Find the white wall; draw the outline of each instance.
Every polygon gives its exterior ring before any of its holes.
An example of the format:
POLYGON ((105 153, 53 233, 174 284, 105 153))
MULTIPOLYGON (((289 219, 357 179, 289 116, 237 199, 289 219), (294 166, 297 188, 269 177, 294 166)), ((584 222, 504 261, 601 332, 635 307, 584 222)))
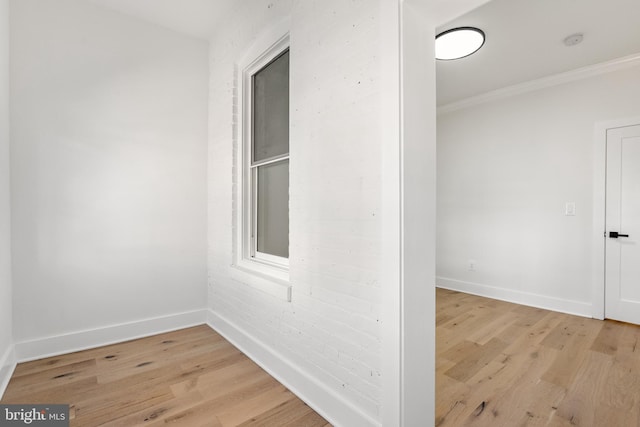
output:
POLYGON ((333 402, 315 402, 323 414, 339 425, 366 425, 378 423, 380 404, 380 283, 381 243, 380 228, 381 178, 380 98, 378 50, 380 14, 377 1, 265 1, 239 6, 214 38, 211 51, 211 69, 209 201, 209 298, 213 326, 235 341, 256 360, 263 363, 308 401, 315 400, 313 389, 322 390, 333 402), (291 52, 290 272, 292 288, 292 303, 286 302, 231 278, 233 231, 234 121, 235 66, 258 36, 287 16, 290 20, 291 52), (290 373, 306 380, 296 384, 290 373), (286 364, 281 372, 276 368, 278 361, 286 364), (321 410, 331 406, 331 414, 321 410))
POLYGON ((13 266, 14 276, 14 326, 16 342, 47 338, 205 308, 206 302, 206 171, 208 44, 78 0, 17 0, 12 2, 11 61, 13 266))
POLYGON ((640 70, 636 67, 569 83, 440 115, 438 119, 438 205, 437 272, 439 285, 452 288, 588 316, 592 314, 591 280, 594 131, 595 122, 640 115, 640 70), (576 216, 564 216, 565 202, 576 202, 576 216), (475 271, 468 271, 469 260, 475 260, 475 271))
POLYGON ((403 384, 403 418, 405 426, 426 425, 425 420, 435 418, 435 292, 434 288, 435 266, 436 181, 435 56, 433 10, 424 1, 404 1, 402 21, 402 48, 403 52, 401 117, 403 129, 401 139, 401 184, 402 276, 402 347, 401 356, 404 373, 403 384))
POLYGON ((9 148, 9 7, 8 0, 0 0, 0 396, 1 396, 8 376, 12 368, 12 296, 10 244, 10 183, 9 160, 10 155, 9 148))

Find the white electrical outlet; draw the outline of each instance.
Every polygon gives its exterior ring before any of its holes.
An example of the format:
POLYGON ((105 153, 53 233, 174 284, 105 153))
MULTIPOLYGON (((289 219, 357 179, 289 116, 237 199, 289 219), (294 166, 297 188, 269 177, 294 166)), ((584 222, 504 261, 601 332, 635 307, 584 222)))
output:
POLYGON ((476 266, 477 262, 475 260, 471 260, 471 258, 468 262, 468 270, 471 271, 476 271, 476 266))
POLYGON ((576 215, 576 211, 575 202, 566 202, 565 207, 565 216, 574 216, 576 215))

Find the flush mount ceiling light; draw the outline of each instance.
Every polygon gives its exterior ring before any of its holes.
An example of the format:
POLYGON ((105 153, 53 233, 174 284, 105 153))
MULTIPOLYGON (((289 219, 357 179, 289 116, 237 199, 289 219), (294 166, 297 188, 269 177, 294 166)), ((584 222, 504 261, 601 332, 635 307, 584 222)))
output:
POLYGON ((474 27, 458 27, 442 32, 436 36, 435 47, 435 55, 437 60, 453 60, 466 57, 478 51, 483 45, 485 41, 485 35, 483 31, 474 27))

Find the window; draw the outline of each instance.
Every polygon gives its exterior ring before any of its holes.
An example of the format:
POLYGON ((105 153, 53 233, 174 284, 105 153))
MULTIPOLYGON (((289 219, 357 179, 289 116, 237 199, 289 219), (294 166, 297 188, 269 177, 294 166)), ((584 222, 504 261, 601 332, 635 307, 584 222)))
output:
POLYGON ((243 276, 238 279, 272 293, 277 293, 290 300, 290 293, 288 269, 289 263, 289 59, 288 36, 284 36, 274 43, 260 50, 255 49, 246 56, 254 60, 241 68, 239 105, 241 138, 238 142, 238 169, 236 193, 237 208, 235 265, 243 276), (243 271, 253 274, 247 275, 243 271), (252 55, 257 50, 258 54, 252 55))
POLYGON ((252 111, 251 122, 251 157, 250 165, 252 202, 250 206, 251 228, 250 256, 258 260, 276 264, 286 264, 289 253, 289 51, 287 50, 252 75, 251 102, 252 111))

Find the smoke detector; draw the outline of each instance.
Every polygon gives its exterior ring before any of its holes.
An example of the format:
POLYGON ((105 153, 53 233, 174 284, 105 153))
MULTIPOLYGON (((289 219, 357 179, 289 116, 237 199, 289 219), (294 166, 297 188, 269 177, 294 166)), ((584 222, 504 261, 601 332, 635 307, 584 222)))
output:
POLYGON ((579 44, 583 41, 584 37, 585 36, 581 33, 577 33, 570 35, 565 38, 564 41, 565 46, 569 47, 574 46, 579 44))

